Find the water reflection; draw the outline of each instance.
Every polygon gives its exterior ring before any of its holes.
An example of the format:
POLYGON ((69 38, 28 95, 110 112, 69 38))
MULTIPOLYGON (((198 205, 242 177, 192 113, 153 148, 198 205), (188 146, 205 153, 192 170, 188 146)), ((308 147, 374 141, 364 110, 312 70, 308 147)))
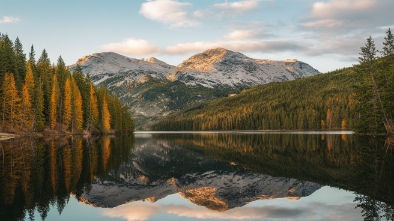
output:
POLYGON ((17 139, 5 141, 0 143, 0 154, 1 158, 0 171, 0 217, 4 220, 23 220, 25 217, 25 213, 29 213, 30 219, 34 219, 34 211, 36 210, 40 213, 41 219, 45 219, 49 210, 50 206, 56 205, 58 212, 61 213, 66 205, 71 194, 78 198, 83 193, 89 191, 92 181, 100 177, 104 178, 108 172, 115 168, 118 168, 121 162, 127 160, 127 156, 131 148, 129 145, 120 145, 125 141, 119 140, 112 142, 110 137, 104 137, 99 140, 85 140, 80 137, 73 137, 71 138, 65 138, 49 140, 39 139, 17 139))
MULTIPOLYGON (((266 218, 281 219, 310 217, 312 211, 343 211, 343 219, 348 220, 356 213, 361 214, 368 220, 377 219, 381 216, 389 221, 393 219, 394 194, 392 190, 392 181, 394 177, 394 156, 390 141, 380 138, 359 137, 347 134, 263 134, 223 133, 207 134, 151 134, 134 138, 115 138, 105 137, 87 140, 80 137, 74 137, 59 139, 17 139, 0 142, 0 217, 5 220, 24 220, 26 212, 34 220, 34 212, 38 211, 42 219, 46 218, 50 207, 56 207, 60 214, 66 207, 71 195, 81 202, 95 207, 112 208, 104 210, 104 215, 111 217, 119 217, 131 220, 144 220, 161 213, 175 214, 182 217, 221 219, 261 219, 266 218), (292 207, 290 199, 294 200, 310 198, 312 193, 326 185, 356 192, 353 203, 345 203, 341 205, 326 204, 324 197, 318 203, 306 204, 301 207, 292 207), (157 204, 145 204, 140 201, 156 202, 173 198, 175 194, 189 201, 191 205, 157 204), (255 207, 253 201, 280 198, 287 199, 278 205, 255 207)), ((339 220, 332 217, 326 220, 339 220)))

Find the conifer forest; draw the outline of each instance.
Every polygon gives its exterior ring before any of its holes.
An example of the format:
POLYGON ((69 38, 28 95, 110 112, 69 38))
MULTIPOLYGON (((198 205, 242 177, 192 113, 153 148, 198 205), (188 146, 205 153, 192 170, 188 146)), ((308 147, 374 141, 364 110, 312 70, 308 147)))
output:
POLYGON ((0 131, 21 134, 38 133, 61 134, 80 134, 84 132, 93 133, 129 133, 134 131, 134 124, 130 113, 127 108, 123 106, 118 98, 111 95, 105 87, 96 87, 92 82, 89 76, 85 76, 79 67, 71 74, 61 57, 58 58, 56 65, 52 64, 45 49, 42 52, 37 61, 34 46, 32 46, 28 56, 24 53, 22 44, 18 37, 14 42, 7 35, 3 34, 0 37, 0 104, 0 131))

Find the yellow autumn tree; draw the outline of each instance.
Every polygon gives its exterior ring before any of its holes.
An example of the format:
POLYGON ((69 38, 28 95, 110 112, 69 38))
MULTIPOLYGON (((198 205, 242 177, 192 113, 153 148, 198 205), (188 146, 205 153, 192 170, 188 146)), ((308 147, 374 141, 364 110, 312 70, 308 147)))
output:
POLYGON ((330 109, 327 110, 326 121, 328 129, 331 129, 332 127, 332 113, 330 109))
POLYGON ((28 87, 25 83, 24 86, 22 88, 22 94, 21 92, 22 97, 22 101, 21 106, 22 115, 21 126, 23 126, 28 129, 31 129, 33 125, 33 113, 32 108, 31 97, 29 93, 28 87))
POLYGON ((83 128, 83 116, 82 97, 79 89, 73 77, 72 80, 72 124, 72 128, 78 131, 81 131, 83 128))
POLYGON ((33 127, 34 119, 33 102, 33 98, 35 87, 33 72, 31 67, 31 63, 29 62, 28 61, 26 68, 25 82, 22 88, 21 96, 22 98, 22 105, 21 109, 22 115, 22 120, 21 125, 22 125, 26 128, 30 129, 33 127))
POLYGON ((110 130, 110 123, 111 119, 109 110, 108 109, 108 105, 106 96, 105 94, 103 98, 102 109, 102 113, 101 117, 102 123, 102 128, 104 133, 108 133, 110 130))
POLYGON ((54 129, 56 125, 57 121, 57 106, 58 90, 58 83, 56 74, 54 74, 53 77, 51 95, 50 104, 50 116, 49 114, 50 125, 51 129, 54 129))
POLYGON ((105 174, 108 170, 109 159, 111 154, 111 150, 110 145, 111 140, 110 137, 106 136, 103 136, 102 141, 102 155, 103 169, 105 174))
POLYGON ((31 64, 30 61, 29 61, 26 66, 26 72, 25 79, 25 83, 24 83, 27 87, 30 97, 30 102, 33 103, 33 101, 35 85, 34 77, 31 64))
POLYGON ((63 114, 62 121, 65 127, 68 129, 69 126, 71 121, 72 115, 72 93, 71 88, 70 81, 68 78, 65 82, 64 88, 64 92, 63 109, 63 114))
POLYGON ((92 84, 90 86, 90 112, 91 122, 88 123, 92 123, 97 124, 97 122, 99 118, 99 114, 97 98, 95 94, 94 88, 92 84))
POLYGON ((4 128, 5 124, 9 124, 12 128, 13 127, 18 124, 21 119, 20 106, 21 100, 19 96, 18 97, 18 92, 15 84, 15 80, 13 74, 11 73, 6 73, 4 77, 4 82, 2 86, 2 125, 4 128))

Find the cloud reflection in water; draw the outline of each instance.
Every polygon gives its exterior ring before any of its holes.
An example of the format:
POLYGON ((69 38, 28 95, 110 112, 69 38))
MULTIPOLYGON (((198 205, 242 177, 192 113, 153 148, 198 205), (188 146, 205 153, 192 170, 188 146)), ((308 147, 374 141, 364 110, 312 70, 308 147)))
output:
POLYGON ((179 205, 169 204, 163 204, 159 201, 154 204, 147 202, 135 202, 108 209, 104 209, 104 216, 122 218, 128 221, 142 221, 149 220, 161 213, 173 215, 179 217, 194 219, 238 220, 254 220, 258 219, 271 220, 328 220, 361 220, 361 213, 355 212, 356 204, 348 202, 338 203, 339 204, 310 202, 286 200, 282 199, 279 206, 277 200, 264 200, 262 205, 261 201, 256 205, 252 203, 243 207, 236 208, 221 212, 207 209, 207 208, 190 204, 191 203, 186 201, 184 205, 177 203, 179 205))

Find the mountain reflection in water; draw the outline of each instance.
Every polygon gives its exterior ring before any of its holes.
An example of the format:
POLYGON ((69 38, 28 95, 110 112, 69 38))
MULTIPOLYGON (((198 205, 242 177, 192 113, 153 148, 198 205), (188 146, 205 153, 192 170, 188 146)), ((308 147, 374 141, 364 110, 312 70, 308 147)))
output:
MULTIPOLYGON (((283 218, 308 216, 307 209, 301 209, 277 207, 266 207, 263 213, 248 207, 238 208, 257 200, 287 198, 282 204, 292 203, 289 199, 297 200, 303 197, 307 197, 323 186, 332 186, 355 192, 354 203, 335 209, 361 213, 353 207, 358 207, 366 220, 382 216, 389 220, 393 219, 394 194, 391 189, 394 176, 394 162, 393 149, 385 144, 385 140, 342 134, 257 134, 214 133, 216 134, 155 134, 125 138, 116 138, 104 137, 94 140, 86 140, 80 137, 76 137, 52 140, 36 139, 17 139, 0 142, 0 217, 5 220, 23 220, 27 217, 33 219, 37 210, 43 220, 54 205, 60 214, 66 207, 71 195, 79 201, 95 207, 110 208, 104 210, 104 215, 111 217, 119 217, 120 212, 131 208, 127 203, 134 202, 132 212, 137 219, 128 220, 147 220, 151 215, 166 211, 172 214, 198 213, 214 219, 240 219, 240 212, 250 218, 283 218), (151 204, 147 206, 139 201, 178 200, 180 196, 195 205, 206 207, 208 211, 198 207, 151 204), (223 217, 215 215, 214 211, 220 211, 223 217)), ((313 205, 315 210, 324 204, 313 205)))

